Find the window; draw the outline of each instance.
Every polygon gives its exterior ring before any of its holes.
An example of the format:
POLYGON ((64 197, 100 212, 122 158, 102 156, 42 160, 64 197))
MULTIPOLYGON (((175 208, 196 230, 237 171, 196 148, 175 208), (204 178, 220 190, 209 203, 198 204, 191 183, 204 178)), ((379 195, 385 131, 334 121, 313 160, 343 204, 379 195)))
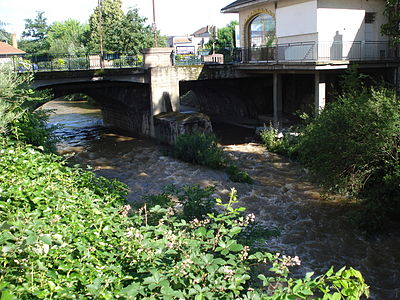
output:
POLYGON ((365 15, 365 22, 366 24, 370 24, 374 23, 376 17, 376 13, 372 12, 366 12, 365 15))
POLYGON ((249 31, 250 45, 251 47, 270 46, 275 40, 275 19, 271 16, 267 14, 260 14, 252 20, 249 26, 249 31))

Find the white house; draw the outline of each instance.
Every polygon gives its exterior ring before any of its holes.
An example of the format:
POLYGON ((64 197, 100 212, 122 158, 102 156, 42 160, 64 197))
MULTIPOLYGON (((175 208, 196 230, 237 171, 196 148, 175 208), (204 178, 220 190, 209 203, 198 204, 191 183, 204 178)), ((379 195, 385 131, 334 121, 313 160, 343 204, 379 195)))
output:
POLYGON ((25 52, 17 48, 17 43, 16 34, 12 34, 12 41, 13 45, 12 46, 4 42, 0 42, 0 64, 10 63, 13 62, 14 57, 15 58, 19 58, 26 54, 25 52))
POLYGON ((205 26, 196 31, 192 34, 185 36, 175 36, 169 37, 168 42, 169 46, 174 48, 175 53, 179 55, 198 54, 198 50, 203 48, 210 40, 209 26, 205 26))
POLYGON ((239 13, 239 19, 241 48, 237 50, 237 69, 249 76, 263 76, 266 80, 271 81, 273 109, 273 120, 278 123, 282 115, 288 115, 313 104, 317 110, 323 108, 330 95, 330 89, 335 89, 340 81, 340 77, 349 66, 355 63, 364 72, 384 78, 399 86, 399 60, 395 50, 391 48, 387 37, 381 35, 380 31, 381 25, 385 23, 385 17, 383 13, 385 6, 385 0, 237 0, 221 9, 221 13, 239 13))
POLYGON ((394 57, 394 52, 388 47, 387 37, 380 35, 380 27, 386 21, 383 13, 385 6, 385 0, 238 0, 221 9, 222 13, 238 13, 241 33, 241 45, 247 49, 271 46, 275 47, 274 57, 270 52, 253 50, 248 56, 248 60, 267 60, 272 58, 282 60, 312 60, 323 61, 342 60, 385 59, 394 57))

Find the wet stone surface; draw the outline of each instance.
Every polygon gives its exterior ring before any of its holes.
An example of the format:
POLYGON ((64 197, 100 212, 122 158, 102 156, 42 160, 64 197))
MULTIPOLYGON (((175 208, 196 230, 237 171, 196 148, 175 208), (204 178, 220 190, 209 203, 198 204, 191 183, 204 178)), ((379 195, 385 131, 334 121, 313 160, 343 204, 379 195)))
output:
POLYGON ((279 228, 281 233, 278 237, 270 238, 263 244, 266 250, 300 257, 303 265, 294 272, 301 274, 311 271, 318 273, 324 272, 332 265, 337 269, 345 265, 355 267, 362 272, 371 288, 372 299, 400 299, 400 237, 398 233, 389 233, 383 237, 373 240, 366 239, 345 216, 346 207, 341 206, 339 201, 328 200, 321 191, 306 180, 306 176, 299 166, 278 155, 267 152, 261 145, 251 143, 232 145, 224 145, 224 151, 256 181, 251 185, 231 182, 224 172, 185 163, 164 155, 162 147, 153 141, 142 137, 132 137, 115 134, 101 127, 100 112, 95 112, 83 103, 49 102, 46 107, 56 109, 56 114, 51 117, 51 123, 65 123, 64 129, 60 129, 62 139, 58 148, 61 154, 73 155, 72 160, 84 166, 89 164, 97 174, 109 178, 116 178, 129 186, 128 201, 140 201, 143 195, 160 192, 163 186, 173 184, 179 186, 191 184, 198 184, 202 186, 216 185, 218 197, 226 199, 231 188, 236 187, 241 205, 245 206, 248 213, 254 213, 259 221, 270 227, 279 228), (81 117, 87 120, 82 122, 81 117))

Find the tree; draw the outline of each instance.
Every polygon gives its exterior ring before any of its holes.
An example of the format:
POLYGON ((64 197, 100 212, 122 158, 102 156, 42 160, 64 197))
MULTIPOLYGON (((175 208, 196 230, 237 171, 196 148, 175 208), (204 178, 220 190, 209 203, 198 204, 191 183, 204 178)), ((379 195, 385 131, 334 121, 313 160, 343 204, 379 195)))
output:
POLYGON ((90 30, 89 47, 91 51, 100 52, 100 24, 101 28, 104 52, 117 52, 121 50, 121 42, 120 40, 124 15, 122 8, 122 0, 102 0, 100 6, 95 7, 94 13, 90 17, 89 22, 90 30))
MULTIPOLYGON (((224 27, 217 30, 217 37, 215 41, 215 49, 218 53, 222 53, 227 49, 231 49, 235 47, 235 26, 239 24, 237 21, 232 21, 224 27)), ((211 47, 212 43, 212 41, 207 45, 211 47)))
MULTIPOLYGON (((125 15, 121 8, 122 5, 121 0, 102 0, 101 11, 98 6, 90 17, 89 23, 90 27, 90 36, 89 47, 91 51, 100 52, 100 29, 99 22, 101 19, 101 28, 104 52, 130 52, 137 55, 144 48, 151 47, 153 44, 153 38, 150 26, 145 24, 146 18, 140 16, 137 8, 130 8, 125 15), (100 11, 102 12, 100 19, 100 11)), ((158 33, 158 41, 160 46, 165 46, 165 38, 158 33)))
POLYGON ((400 1, 398 0, 386 0, 386 7, 384 11, 384 15, 385 15, 387 19, 387 23, 382 25, 381 30, 382 34, 387 35, 390 39, 391 43, 394 45, 400 45, 400 1))
POLYGON ((49 47, 47 40, 47 36, 49 27, 47 24, 47 18, 44 17, 44 12, 38 11, 35 20, 29 19, 25 19, 25 29, 22 34, 22 37, 28 39, 20 41, 20 48, 25 51, 29 53, 43 53, 48 51, 49 47))
POLYGON ((87 38, 89 31, 89 25, 85 24, 81 24, 76 20, 70 19, 63 22, 56 22, 51 25, 48 31, 48 36, 47 40, 49 45, 49 53, 67 53, 71 55, 76 55, 81 54, 86 52, 86 48, 87 38))
POLYGON ((11 39, 11 34, 6 31, 3 27, 4 26, 7 24, 1 21, 0 22, 0 41, 9 43, 11 39))
MULTIPOLYGON (((128 10, 127 14, 124 16, 122 25, 121 30, 120 42, 121 42, 120 48, 124 52, 131 52, 138 55, 143 48, 148 48, 153 46, 153 36, 152 31, 150 26, 145 25, 146 18, 140 16, 136 7, 132 9, 128 10)), ((161 36, 158 31, 157 38, 159 47, 165 46, 165 38, 161 36)))

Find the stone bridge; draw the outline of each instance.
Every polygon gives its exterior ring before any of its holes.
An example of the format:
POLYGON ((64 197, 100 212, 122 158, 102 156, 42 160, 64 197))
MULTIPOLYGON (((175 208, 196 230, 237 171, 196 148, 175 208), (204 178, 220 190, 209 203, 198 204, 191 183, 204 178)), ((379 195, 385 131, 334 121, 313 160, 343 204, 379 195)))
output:
POLYGON ((154 120, 157 115, 167 112, 179 112, 180 83, 185 81, 214 80, 240 78, 240 73, 235 71, 232 65, 222 65, 218 64, 187 66, 173 66, 171 59, 171 48, 153 48, 144 50, 144 66, 135 68, 68 71, 40 72, 35 74, 33 86, 37 89, 50 89, 56 98, 77 93, 82 93, 91 97, 98 103, 102 110, 104 123, 109 126, 142 134, 156 137, 156 131, 154 127, 154 120))

